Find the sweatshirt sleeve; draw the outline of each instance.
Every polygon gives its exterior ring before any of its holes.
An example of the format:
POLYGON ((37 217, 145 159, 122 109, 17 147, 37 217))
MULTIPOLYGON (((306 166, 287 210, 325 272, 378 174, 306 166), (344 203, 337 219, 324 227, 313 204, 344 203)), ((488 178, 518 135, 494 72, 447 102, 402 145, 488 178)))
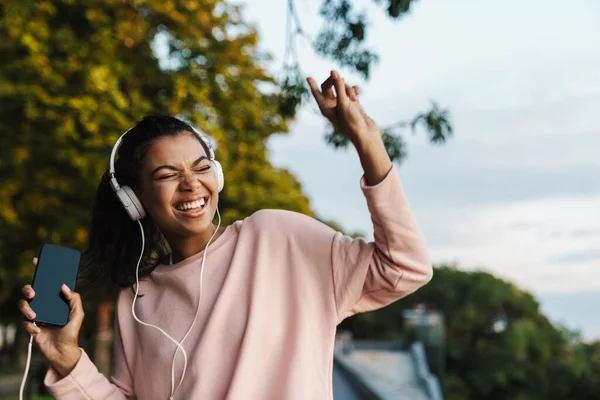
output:
POLYGON ((364 175, 359 183, 366 199, 374 230, 374 242, 368 242, 361 238, 356 239, 336 232, 332 245, 332 259, 334 291, 338 318, 338 323, 356 313, 371 311, 385 306, 412 293, 432 279, 433 271, 428 255, 425 242, 402 186, 396 167, 392 166, 385 178, 379 183, 373 186, 367 186, 364 175))
POLYGON ((122 340, 117 318, 116 317, 115 336, 113 352, 114 357, 114 373, 109 381, 97 368, 92 362, 86 352, 81 348, 82 354, 80 359, 70 374, 62 378, 50 367, 43 382, 53 397, 58 400, 88 400, 92 399, 115 400, 135 400, 135 396, 132 387, 132 379, 124 355, 122 340))

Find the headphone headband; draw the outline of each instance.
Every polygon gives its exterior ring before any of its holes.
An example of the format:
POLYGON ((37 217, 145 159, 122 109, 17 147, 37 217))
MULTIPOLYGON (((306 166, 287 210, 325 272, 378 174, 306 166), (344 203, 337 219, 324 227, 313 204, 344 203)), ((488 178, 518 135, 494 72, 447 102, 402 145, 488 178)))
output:
POLYGON ((191 125, 189 125, 191 129, 192 129, 199 139, 206 147, 207 148, 209 153, 208 155, 211 160, 215 160, 215 156, 214 151, 212 147, 209 143, 208 138, 200 131, 191 125))
MULTIPOLYGON (((113 178, 115 174, 115 160, 118 149, 125 135, 136 126, 130 128, 126 131, 119 137, 115 143, 111 152, 110 160, 109 165, 109 173, 113 178)), ((205 145, 209 152, 208 156, 211 160, 215 160, 215 156, 214 151, 203 134, 194 127, 189 125, 193 132, 204 145, 205 145)))
POLYGON ((111 185, 116 192, 120 187, 116 179, 115 174, 115 160, 117 151, 124 137, 133 127, 126 131, 118 138, 113 147, 111 153, 109 164, 109 173, 111 180, 111 185))

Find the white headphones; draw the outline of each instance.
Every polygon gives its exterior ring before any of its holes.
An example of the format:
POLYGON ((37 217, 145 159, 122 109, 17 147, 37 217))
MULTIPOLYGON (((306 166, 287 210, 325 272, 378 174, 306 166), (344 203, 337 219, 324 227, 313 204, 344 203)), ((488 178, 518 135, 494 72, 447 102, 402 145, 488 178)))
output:
MULTIPOLYGON (((131 129, 122 134, 116 142, 111 153, 109 170, 111 186, 116 193, 117 197, 132 220, 138 223, 140 230, 142 243, 142 247, 136 268, 136 280, 135 293, 131 308, 133 318, 142 325, 156 329, 177 346, 176 350, 173 356, 171 368, 171 391, 169 399, 173 400, 184 379, 187 367, 187 354, 183 347, 183 343, 189 335, 197 320, 202 296, 203 278, 203 272, 209 245, 217 233, 221 223, 221 219, 218 207, 216 211, 218 218, 218 223, 204 250, 200 272, 199 281, 199 294, 197 308, 195 316, 191 324, 183 338, 179 341, 175 339, 164 330, 157 326, 143 321, 138 318, 135 311, 135 304, 138 296, 139 286, 139 267, 144 254, 145 242, 144 230, 140 221, 147 215, 140 201, 129 186, 120 186, 115 177, 115 158, 117 150, 123 138, 131 129), (177 386, 175 386, 175 363, 177 355, 180 350, 183 354, 184 360, 182 375, 177 386)), ((210 162, 216 178, 218 192, 222 191, 224 184, 224 178, 221 164, 215 160, 214 152, 203 135, 193 127, 190 126, 198 138, 208 149, 210 162)), ((170 256, 170 264, 172 264, 172 253, 170 256)))
MULTIPOLYGON (((135 194, 131 187, 126 185, 122 186, 119 184, 115 176, 115 160, 117 151, 124 137, 132 128, 131 128, 120 136, 113 147, 110 158, 109 170, 110 178, 110 183, 118 199, 123 206, 125 210, 133 221, 137 221, 144 218, 146 214, 141 202, 135 194)), ((218 192, 221 192, 224 186, 224 177, 222 167, 220 163, 215 158, 214 152, 203 135, 194 127, 190 126, 193 131, 201 142, 208 148, 210 161, 216 179, 218 192)))

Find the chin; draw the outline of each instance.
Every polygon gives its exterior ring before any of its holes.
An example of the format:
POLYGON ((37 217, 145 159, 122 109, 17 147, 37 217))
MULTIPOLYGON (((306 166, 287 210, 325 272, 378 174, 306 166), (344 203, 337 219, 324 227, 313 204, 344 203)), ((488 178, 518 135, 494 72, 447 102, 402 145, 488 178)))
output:
POLYGON ((187 236, 204 234, 208 231, 212 233, 213 229, 212 221, 214 220, 214 213, 209 216, 207 212, 207 214, 194 218, 177 218, 176 226, 174 226, 175 230, 179 233, 181 233, 187 236))

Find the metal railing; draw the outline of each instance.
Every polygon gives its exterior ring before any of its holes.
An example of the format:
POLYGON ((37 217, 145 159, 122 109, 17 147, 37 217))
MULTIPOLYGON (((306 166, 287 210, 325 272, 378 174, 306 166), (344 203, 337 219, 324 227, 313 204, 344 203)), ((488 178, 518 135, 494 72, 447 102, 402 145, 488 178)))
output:
POLYGON ((444 400, 440 383, 436 376, 431 373, 428 366, 428 363, 424 345, 421 341, 416 341, 411 345, 410 350, 416 369, 417 375, 424 387, 430 400, 444 400))

